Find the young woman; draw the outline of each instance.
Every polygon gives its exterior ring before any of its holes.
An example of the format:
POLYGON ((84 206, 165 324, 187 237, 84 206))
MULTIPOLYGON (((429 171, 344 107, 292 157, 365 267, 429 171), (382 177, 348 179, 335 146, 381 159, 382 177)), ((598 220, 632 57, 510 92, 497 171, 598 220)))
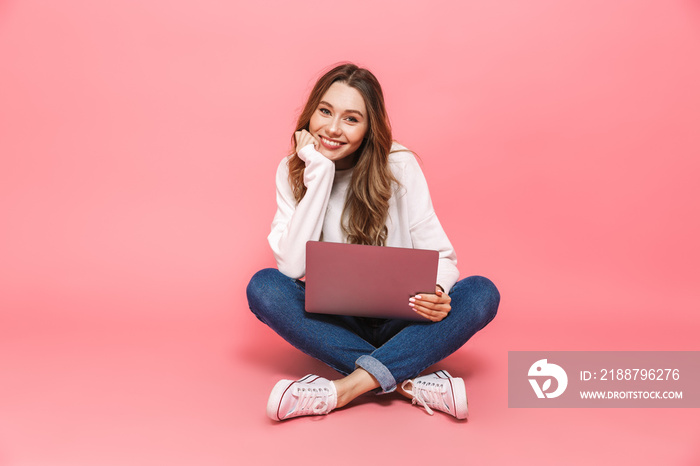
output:
POLYGON ((421 405, 432 415, 434 408, 461 419, 467 417, 467 400, 463 379, 451 377, 445 370, 421 376, 421 372, 454 352, 495 317, 500 297, 496 287, 486 278, 474 276, 460 280, 455 253, 434 212, 424 176, 413 154, 393 141, 381 87, 372 73, 353 64, 344 64, 331 69, 316 83, 300 116, 292 140, 293 153, 282 160, 276 173, 277 209, 268 239, 279 269, 264 269, 253 276, 247 288, 249 306, 256 316, 295 347, 327 364, 345 376, 332 381, 311 374, 297 381, 281 380, 274 387, 268 400, 267 415, 276 421, 304 415, 325 414, 348 403, 363 393, 376 389, 386 392, 397 391, 421 405), (438 250, 440 255, 435 293, 412 296, 407 304, 418 314, 430 320, 425 322, 313 314, 305 313, 305 283, 300 280, 305 274, 305 247, 308 240, 438 250))

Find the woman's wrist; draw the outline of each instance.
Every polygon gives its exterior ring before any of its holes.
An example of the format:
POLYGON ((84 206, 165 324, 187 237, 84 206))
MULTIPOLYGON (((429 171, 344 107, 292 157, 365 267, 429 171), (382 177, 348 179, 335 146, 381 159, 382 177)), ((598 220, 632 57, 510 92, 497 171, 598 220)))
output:
POLYGON ((315 146, 311 143, 310 143, 303 146, 297 150, 297 154, 301 159, 302 161, 307 162, 307 160, 311 157, 313 157, 313 151, 315 151, 315 146))

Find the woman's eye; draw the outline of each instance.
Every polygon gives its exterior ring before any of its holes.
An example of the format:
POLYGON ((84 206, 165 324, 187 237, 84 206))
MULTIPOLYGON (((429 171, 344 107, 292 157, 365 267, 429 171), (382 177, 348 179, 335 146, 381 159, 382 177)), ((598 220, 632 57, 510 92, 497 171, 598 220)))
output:
POLYGON ((330 110, 329 110, 325 108, 322 108, 318 110, 320 111, 320 112, 325 115, 329 115, 331 114, 330 110))
POLYGON ((352 117, 348 117, 347 120, 352 123, 357 123, 359 122, 356 118, 352 117))

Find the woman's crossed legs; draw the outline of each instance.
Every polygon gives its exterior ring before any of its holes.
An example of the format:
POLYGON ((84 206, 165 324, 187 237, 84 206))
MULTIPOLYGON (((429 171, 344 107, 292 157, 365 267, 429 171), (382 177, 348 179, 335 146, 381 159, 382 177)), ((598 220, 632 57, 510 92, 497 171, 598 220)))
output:
POLYGON ((393 319, 384 321, 352 317, 305 313, 304 309, 305 293, 304 283, 285 276, 276 269, 264 269, 254 275, 247 288, 249 306, 255 315, 291 344, 305 353, 322 361, 345 376, 332 382, 316 376, 295 381, 280 381, 273 390, 270 403, 277 404, 274 415, 268 405, 268 415, 278 420, 305 414, 324 414, 337 407, 343 406, 362 394, 380 387, 384 393, 397 389, 402 394, 416 399, 431 412, 430 407, 450 412, 457 417, 466 417, 466 393, 463 405, 459 400, 443 403, 445 389, 451 395, 464 393, 463 380, 451 377, 444 371, 416 378, 426 368, 440 361, 461 347, 466 341, 495 317, 500 298, 497 288, 486 278, 474 276, 459 281, 450 291, 452 309, 446 318, 439 322, 413 322, 393 319), (412 389, 405 391, 396 383, 411 381, 412 389), (443 395, 429 392, 431 390, 443 391, 443 395))

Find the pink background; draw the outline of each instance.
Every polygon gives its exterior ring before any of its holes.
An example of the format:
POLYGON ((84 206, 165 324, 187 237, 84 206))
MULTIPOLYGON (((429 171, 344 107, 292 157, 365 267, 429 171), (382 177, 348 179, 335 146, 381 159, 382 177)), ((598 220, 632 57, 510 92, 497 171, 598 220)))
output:
POLYGON ((515 350, 699 350, 700 188, 700 3, 691 0, 469 1, 258 2, 129 0, 119 2, 0 0, 0 465, 181 465, 278 464, 305 464, 311 459, 349 465, 368 460, 502 464, 700 464, 700 415, 693 409, 507 409, 507 352, 515 350), (396 138, 420 154, 438 214, 459 255, 462 276, 482 273, 497 282, 503 297, 499 315, 490 326, 439 366, 466 380, 472 419, 462 424, 438 413, 434 417, 396 397, 366 398, 327 417, 273 423, 264 416, 267 395, 278 378, 334 373, 288 346, 248 312, 244 289, 254 271, 274 264, 265 240, 274 210, 274 168, 287 150, 296 115, 318 73, 341 59, 355 61, 373 70, 384 86, 396 138))

